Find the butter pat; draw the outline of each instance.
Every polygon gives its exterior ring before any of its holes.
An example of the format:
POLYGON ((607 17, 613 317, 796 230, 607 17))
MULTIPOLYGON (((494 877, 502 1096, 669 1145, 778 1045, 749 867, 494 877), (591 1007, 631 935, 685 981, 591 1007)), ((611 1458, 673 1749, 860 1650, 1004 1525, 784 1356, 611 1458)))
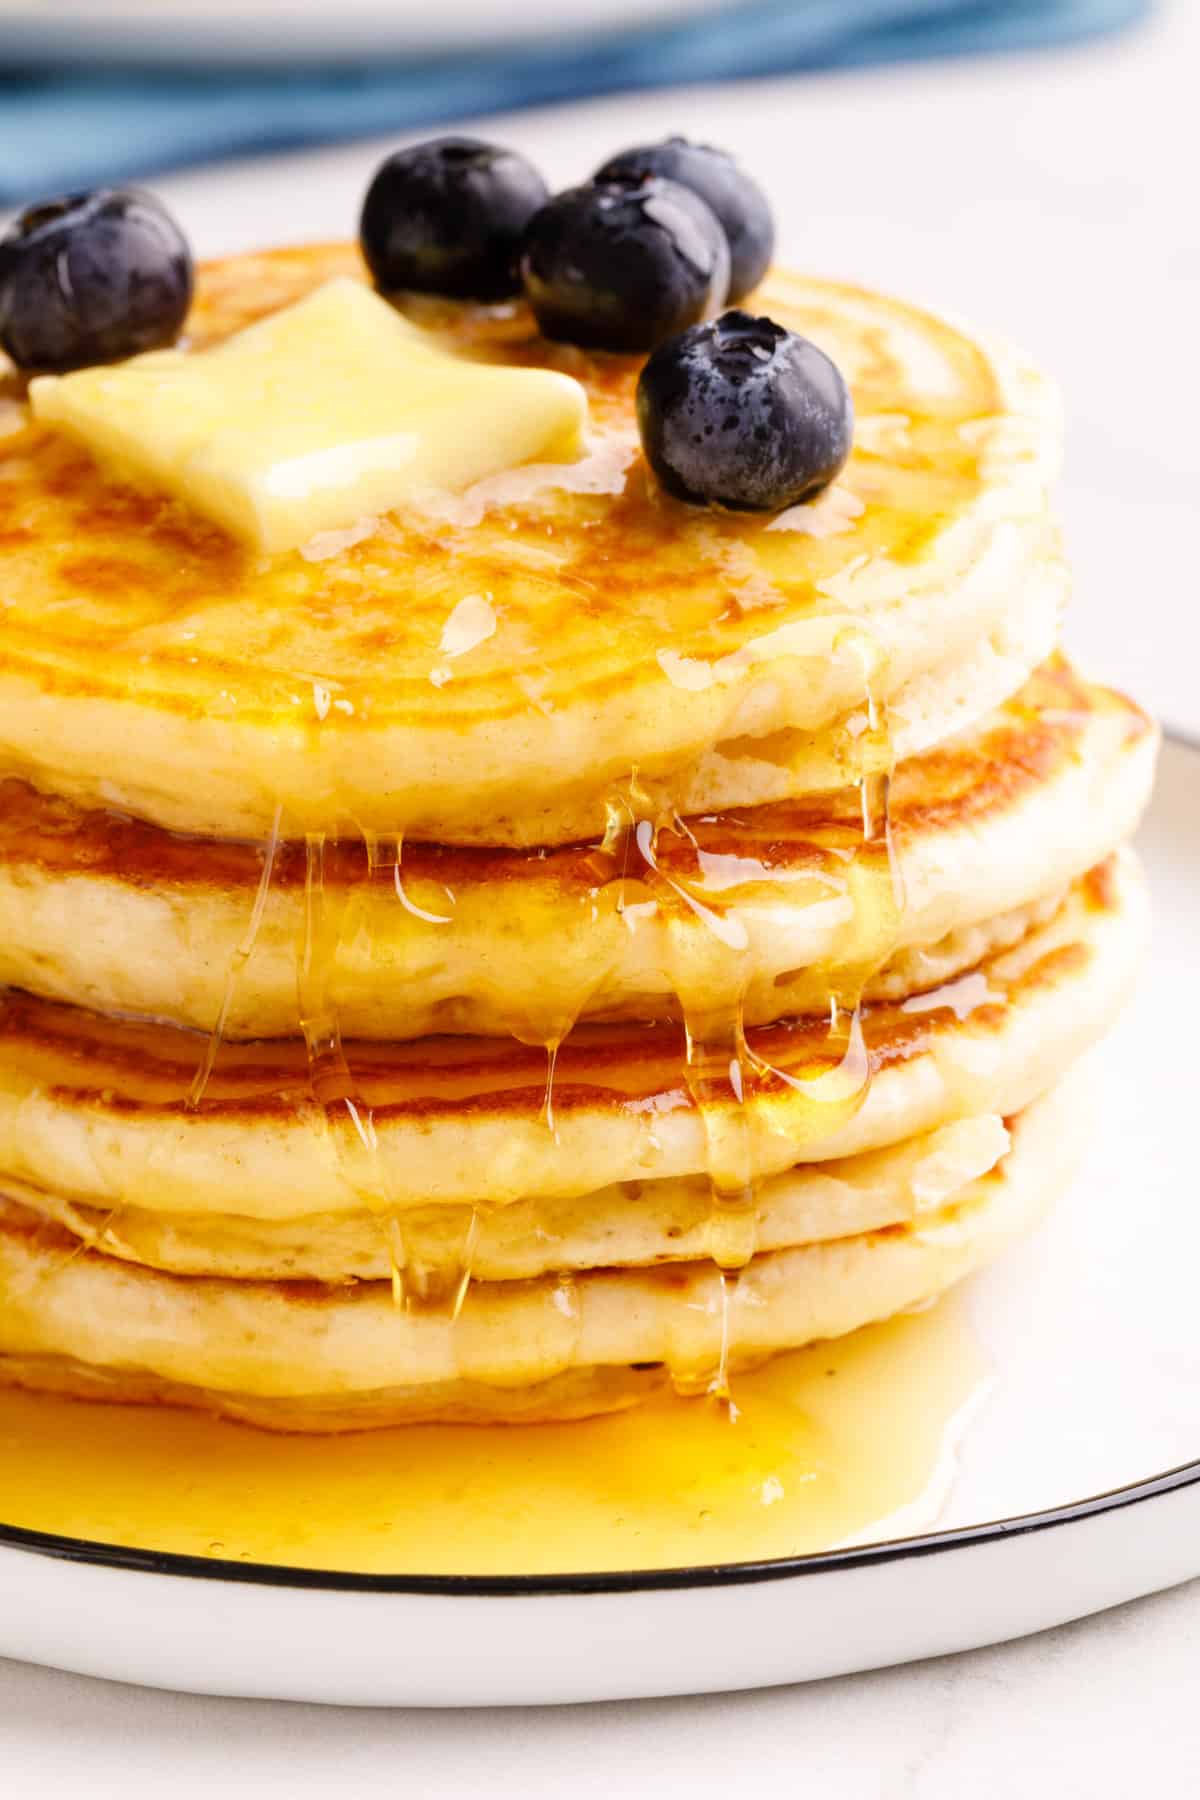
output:
POLYGON ((478 481, 530 462, 571 462, 581 454, 588 402, 580 383, 555 371, 480 364, 448 354, 367 287, 341 278, 205 352, 152 352, 124 363, 33 380, 29 393, 35 418, 72 436, 118 477, 168 493, 265 553, 281 552, 433 492, 461 491, 478 481))

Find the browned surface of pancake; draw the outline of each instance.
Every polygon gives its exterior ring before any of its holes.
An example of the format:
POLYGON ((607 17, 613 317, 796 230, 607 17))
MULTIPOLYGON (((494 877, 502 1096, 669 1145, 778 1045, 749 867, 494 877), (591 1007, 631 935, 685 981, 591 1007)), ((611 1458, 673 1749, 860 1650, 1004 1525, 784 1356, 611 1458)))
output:
MULTIPOLYGON (((931 717, 968 723, 1002 699, 1046 652, 1064 587, 1060 551, 1045 499, 1058 451, 1057 409, 1046 383, 1014 352, 974 342, 932 315, 860 289, 773 271, 758 302, 832 351, 853 388, 860 428, 828 518, 754 515, 688 506, 664 494, 639 453, 633 396, 642 360, 546 343, 523 308, 417 307, 419 320, 467 358, 559 368, 587 389, 593 427, 583 459, 488 495, 434 495, 271 559, 251 554, 177 502, 115 481, 65 436, 31 424, 0 441, 0 770, 87 805, 112 803, 169 827, 216 837, 266 837, 279 810, 291 835, 368 828, 466 845, 567 843, 603 830, 606 805, 631 779, 685 811, 761 801, 855 774, 867 747, 827 741, 862 707, 868 680, 875 702, 900 700, 915 742, 929 743, 931 717), (442 643, 448 620, 465 597, 485 596, 493 629, 461 654, 442 643)), ((201 271, 189 342, 198 348, 360 266, 351 247, 332 245, 236 257, 201 271)))
MULTIPOLYGON (((52 613, 53 632, 11 624, 0 647, 0 668, 36 666, 39 685, 70 697, 140 689, 157 706, 189 713, 218 704, 227 683, 237 692, 237 716, 277 717, 304 676, 365 679, 379 712, 469 716, 474 707, 470 680, 435 693, 428 682, 444 617, 462 593, 488 592, 501 613, 514 577, 542 591, 539 658, 554 659, 564 629, 571 642, 583 624, 594 656, 572 676, 596 693, 625 678, 621 623, 664 644, 687 636, 690 654, 722 654, 739 634, 736 617, 723 618, 733 589, 730 558, 764 532, 754 515, 703 513, 668 500, 644 473, 622 494, 555 507, 552 579, 541 579, 490 530, 412 521, 324 563, 291 554, 267 563, 178 503, 107 481, 86 452, 50 430, 32 427, 0 446, 6 476, 0 487, 0 594, 70 599, 52 613), (172 622, 184 612, 200 621, 238 619, 240 634, 205 643, 205 668, 197 668, 191 640, 172 642, 172 622), (612 658, 592 627, 611 620, 612 658), (152 668, 139 667, 140 652, 153 643, 152 668), (406 608, 402 630, 392 612, 398 598, 406 608), (414 621, 428 615, 427 642, 414 621)), ((201 267, 187 341, 200 348, 305 295, 334 275, 363 275, 356 249, 328 244, 232 258, 201 267)), ((589 354, 542 340, 523 310, 499 319, 490 309, 424 306, 420 319, 449 331, 458 350, 519 364, 558 367, 584 381, 597 424, 629 420, 643 358, 589 354)), ((892 452, 947 500, 980 485, 977 455, 964 437, 952 456, 940 421, 931 421, 935 460, 923 450, 920 411, 913 408, 909 452, 892 452)), ((998 410, 1003 403, 985 354, 938 326, 962 386, 953 407, 966 420, 998 410)), ((843 546, 787 536, 775 539, 781 589, 802 598, 844 554, 843 546)), ((915 558, 942 523, 938 506, 892 508, 879 524, 892 561, 915 558)), ((861 395, 862 408, 894 411, 912 403, 885 357, 877 371, 887 390, 875 391, 867 357, 861 395)), ((535 510, 517 509, 525 534, 547 537, 535 510)), ((514 684, 507 704, 525 708, 530 702, 514 684)), ((480 668, 495 675, 485 651, 480 668)))
MULTIPOLYGON (((461 691, 431 695, 426 677, 438 632, 410 671, 397 663, 398 632, 378 608, 378 584, 394 580, 411 605, 420 602, 418 568, 439 592, 492 591, 502 605, 514 558, 498 559, 494 541, 468 527, 406 525, 396 536, 320 564, 285 555, 270 566, 178 503, 106 481, 87 454, 50 430, 34 427, 3 445, 7 476, 0 490, 0 586, 72 598, 54 619, 50 665, 39 662, 41 680, 75 695, 104 692, 137 677, 137 635, 187 612, 240 610, 247 634, 210 673, 210 689, 239 674, 239 717, 258 702, 271 715, 272 630, 284 619, 317 658, 309 667, 332 676, 373 671, 376 696, 419 678, 418 698, 443 712, 462 709, 461 691)), ((556 579, 575 614, 613 617, 651 607, 663 642, 675 638, 684 614, 701 603, 717 640, 729 582, 729 552, 762 534, 761 520, 736 513, 703 513, 665 500, 654 482, 639 478, 622 497, 605 497, 556 522, 556 579)), ((201 267, 187 343, 202 347, 289 303, 336 275, 363 275, 359 256, 349 245, 314 246, 232 258, 201 267)), ((526 312, 501 320, 487 310, 435 307, 418 310, 462 350, 538 367, 557 366, 584 381, 598 422, 630 418, 641 357, 592 355, 539 338, 526 312)), ((155 704, 193 709, 199 699, 193 652, 159 638, 155 643, 155 704)), ((1001 405, 988 360, 963 338, 954 338, 955 365, 964 390, 954 401, 965 420, 1001 405)), ((898 511, 886 536, 891 558, 915 557, 940 524, 936 509, 898 511)), ((938 431, 936 473, 950 486, 977 482, 977 458, 965 440, 953 462, 938 431)), ((795 590, 808 590, 828 558, 818 543, 789 541, 795 590)), ((910 429, 912 469, 934 475, 921 451, 918 417, 910 429)), ((873 393, 867 367, 867 399, 895 408, 910 397, 901 392, 873 393)), ((0 661, 23 662, 22 634, 15 632, 0 651, 0 661)), ((578 669, 578 680, 604 685, 604 673, 578 669)), ((299 670, 278 670, 288 689, 299 670)), ((50 639, 32 645, 39 660, 50 639)))
MULTIPOLYGON (((60 1099, 102 1111, 286 1119, 311 1098, 311 1064, 303 1041, 279 1040, 222 1045, 198 1107, 190 1097, 205 1039, 173 1027, 103 1017, 13 992, 0 996, 0 1074, 6 1065, 60 1099)), ((355 1098, 371 1108, 376 1121, 459 1116, 466 1121, 542 1111, 546 1098, 546 1051, 501 1039, 434 1037, 411 1042, 356 1042, 343 1046, 355 1098)), ((695 1106, 688 1089, 684 1031, 672 1023, 579 1025, 557 1051, 553 1093, 554 1113, 564 1115, 576 1108, 665 1112, 695 1106)), ((932 1037, 967 1022, 972 1033, 1003 1029, 1009 1006, 1088 963, 1086 942, 1061 944, 1008 980, 972 973, 930 995, 865 1005, 858 1016, 871 1073, 919 1053, 932 1037)), ((749 1088, 759 1096, 785 1092, 789 1079, 809 1081, 842 1064, 850 1044, 845 1031, 831 1032, 828 1020, 809 1017, 753 1028, 747 1033, 749 1088)), ((1115 910, 1121 897, 1104 868, 1077 884, 1076 892, 1096 911, 1115 910)))
MULTIPOLYGON (((1011 810, 1075 756, 1088 723, 1102 710, 1123 717, 1129 743, 1145 738, 1155 729, 1145 713, 1122 694, 1087 683, 1057 654, 998 715, 990 729, 909 760, 896 771, 889 789, 889 825, 893 848, 900 856, 916 835, 959 830, 1011 810)), ((261 878, 264 852, 260 845, 202 839, 166 831, 113 812, 85 811, 12 779, 0 782, 0 863, 64 875, 89 874, 137 886, 253 892, 261 878)), ((863 842, 861 794, 853 787, 829 793, 686 821, 686 830, 663 830, 656 838, 655 861, 661 870, 703 893, 707 880, 700 856, 733 859, 708 903, 719 905, 780 872, 839 870, 847 851, 884 865, 889 851, 884 841, 863 842)), ((530 850, 404 843, 402 867, 406 881, 428 882, 449 890, 534 882, 574 895, 643 871, 638 847, 627 837, 608 851, 596 843, 530 850)), ((356 887, 369 877, 367 844, 350 836, 324 848, 325 890, 356 887)), ((271 880, 272 890, 303 889, 306 881, 306 846, 290 840, 276 851, 271 880)))

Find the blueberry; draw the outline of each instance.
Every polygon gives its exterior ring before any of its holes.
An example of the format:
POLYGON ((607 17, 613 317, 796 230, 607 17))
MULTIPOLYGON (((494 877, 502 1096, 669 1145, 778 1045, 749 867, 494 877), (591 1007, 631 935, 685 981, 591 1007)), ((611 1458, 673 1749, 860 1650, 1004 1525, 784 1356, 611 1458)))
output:
POLYGON ((173 218, 153 196, 143 191, 102 189, 53 199, 25 210, 0 241, 0 343, 18 367, 51 373, 120 360, 173 342, 190 307, 194 267, 188 243, 173 218))
POLYGON ((837 366, 816 345, 768 320, 734 310, 712 323, 696 326, 667 341, 648 359, 637 388, 637 415, 645 455, 663 487, 680 500, 754 511, 777 511, 812 498, 835 478, 850 454, 854 405, 837 366))
POLYGON ((760 283, 774 251, 775 229, 770 205, 761 187, 724 151, 675 136, 660 143, 628 149, 609 159, 593 178, 598 182, 620 175, 659 175, 688 187, 711 206, 725 232, 732 258, 728 301, 736 303, 760 283))
POLYGON ((530 222, 520 263, 526 294, 545 336, 587 347, 627 352, 646 351, 689 324, 712 315, 726 300, 729 271, 728 249, 721 226, 709 207, 688 189, 666 179, 622 178, 559 193, 530 222))
POLYGON ((365 259, 378 286, 384 291, 411 290, 489 301, 504 299, 518 292, 517 253, 527 223, 548 198, 548 187, 530 163, 514 151, 468 137, 445 136, 396 152, 379 167, 368 189, 361 214, 360 239, 365 259))

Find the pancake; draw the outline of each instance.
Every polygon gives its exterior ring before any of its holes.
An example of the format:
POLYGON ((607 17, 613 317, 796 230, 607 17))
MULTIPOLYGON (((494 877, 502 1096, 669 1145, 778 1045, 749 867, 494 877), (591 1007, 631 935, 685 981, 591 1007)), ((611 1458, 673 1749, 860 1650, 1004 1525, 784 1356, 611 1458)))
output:
MULTIPOLYGON (((633 1267, 700 1259, 710 1254, 713 1231, 712 1187, 705 1178, 632 1182, 589 1195, 518 1201, 500 1207, 453 1205, 408 1209, 398 1230, 396 1216, 373 1213, 312 1215, 278 1221, 219 1214, 157 1214, 136 1206, 102 1210, 8 1181, 3 1196, 66 1228, 80 1242, 112 1256, 178 1274, 261 1280, 390 1280, 397 1275, 408 1297, 434 1302, 450 1297, 468 1260, 472 1280, 524 1280, 550 1273, 610 1266, 633 1267)), ((879 1151, 824 1164, 802 1164, 761 1184, 754 1198, 756 1245, 763 1251, 852 1235, 905 1223, 945 1205, 959 1189, 995 1165, 1008 1148, 1008 1136, 998 1115, 961 1120, 879 1151)))
MULTIPOLYGON (((848 375, 858 415, 854 454, 837 485, 813 504, 773 519, 695 510, 665 497, 638 454, 631 401, 640 361, 545 344, 520 308, 420 307, 420 321, 466 355, 564 368, 588 388, 594 437, 584 461, 565 470, 515 471, 419 513, 398 513, 265 563, 177 504, 106 481, 84 452, 38 426, 15 430, 0 443, 0 770, 86 807, 112 805, 176 831, 264 840, 279 817, 287 835, 357 829, 453 843, 541 844, 603 835, 612 794, 627 791, 631 768, 659 805, 700 811, 801 794, 839 752, 837 726, 869 699, 925 719, 925 741, 996 706, 1047 653, 1062 593, 1061 564, 1045 496, 1059 456, 1058 408, 1048 387, 1022 358, 892 299, 779 272, 755 296, 755 305, 815 338, 848 375), (483 597, 495 630, 462 655, 447 647, 446 621, 467 596, 483 597)), ((356 252, 334 245, 235 258, 201 270, 190 340, 208 344, 339 274, 359 273, 356 252)))
MULTIPOLYGON (((12 379, 0 452, 0 1382, 113 1401, 195 1406, 278 1429, 329 1431, 425 1420, 567 1419, 630 1405, 667 1384, 698 1393, 730 1371, 930 1301, 1028 1227, 1067 1179, 1083 1136, 1081 1057, 1108 1027, 1137 974, 1146 929, 1145 888, 1127 839, 1153 779, 1155 728, 1122 697, 1084 682, 1055 651, 1066 573, 1047 501, 1061 435, 1053 392, 1021 355, 888 297, 774 271, 753 303, 827 349, 850 381, 857 416, 852 458, 819 499, 774 518, 680 505, 652 480, 640 452, 633 401, 641 360, 544 343, 523 306, 404 300, 414 321, 468 360, 559 369, 586 388, 591 421, 580 461, 504 470, 460 494, 434 492, 266 559, 176 502, 105 475, 81 447, 32 421, 12 379)), ((341 274, 363 279, 356 250, 335 245, 230 258, 201 270, 187 341, 199 351, 341 274)))
POLYGON ((903 684, 881 702, 868 690, 851 710, 817 731, 780 730, 763 737, 742 735, 721 741, 701 755, 691 769, 675 772, 666 784, 639 773, 632 789, 633 802, 660 814, 755 806, 782 799, 805 797, 883 772, 979 723, 992 709, 1011 697, 1056 648, 1067 591, 1066 569, 1055 558, 1027 576, 997 627, 965 654, 954 653, 903 684))
POLYGON ((1015 1113, 1046 1089, 1109 1025, 1135 974, 1145 931, 1146 900, 1135 861, 1122 854, 1078 881, 1054 919, 943 989, 868 1006, 835 1033, 827 1020, 800 1019, 752 1029, 737 1057, 744 1102, 703 1090, 699 1106, 678 1027, 619 1024, 580 1027, 559 1049, 549 1097, 545 1055, 500 1039, 439 1037, 411 1043, 353 1043, 310 1064, 302 1044, 262 1042, 224 1048, 198 1105, 191 1097, 199 1043, 175 1028, 112 1020, 12 993, 0 1005, 0 1175, 98 1206, 132 1205, 157 1212, 234 1213, 265 1219, 448 1203, 476 1204, 585 1193, 619 1182, 710 1173, 716 1138, 743 1133, 746 1165, 762 1178, 807 1160, 829 1160, 877 1148, 974 1113, 1015 1113))
POLYGON ((888 1230, 760 1256, 733 1282, 705 1262, 642 1271, 604 1270, 567 1278, 473 1284, 459 1316, 397 1309, 386 1282, 331 1289, 310 1284, 198 1281, 152 1272, 88 1251, 72 1252, 73 1240, 11 1202, 0 1207, 0 1380, 100 1398, 193 1405, 279 1429, 324 1431, 422 1420, 578 1417, 631 1403, 670 1377, 692 1384, 718 1364, 725 1335, 732 1366, 845 1332, 928 1300, 991 1259, 1038 1218, 1072 1173, 1084 1133, 1077 1082, 1048 1095, 1012 1121, 1009 1153, 940 1212, 888 1230))
MULTIPOLYGON (((862 796, 852 787, 726 815, 691 817, 684 828, 544 851, 468 850, 416 843, 343 841, 323 850, 320 899, 336 941, 325 979, 326 999, 348 1037, 405 1038, 447 1032, 555 1040, 578 1018, 664 1018, 690 1006, 741 1005, 750 1024, 828 1008, 830 991, 893 999, 940 984, 1022 935, 1067 885, 1132 833, 1152 782, 1157 734, 1142 712, 1112 691, 1086 683, 1057 656, 979 727, 900 765, 890 784, 887 839, 862 842, 862 796), (898 867, 905 904, 896 913, 888 848, 898 867)), ((305 844, 258 845, 192 840, 106 812, 87 813, 14 782, 0 785, 0 982, 52 998, 242 1039, 298 1034, 297 964, 312 898, 305 844)))

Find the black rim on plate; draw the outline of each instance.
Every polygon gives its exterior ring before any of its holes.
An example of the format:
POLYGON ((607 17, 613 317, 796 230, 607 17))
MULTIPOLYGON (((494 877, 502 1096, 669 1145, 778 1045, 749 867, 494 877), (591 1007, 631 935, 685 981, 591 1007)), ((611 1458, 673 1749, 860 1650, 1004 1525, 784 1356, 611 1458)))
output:
MULTIPOLYGON (((632 1592, 752 1584, 880 1564, 998 1542, 1123 1510, 1200 1484, 1200 1459, 1143 1480, 1063 1505, 974 1526, 907 1537, 859 1547, 766 1560, 635 1571, 612 1571, 580 1574, 512 1576, 377 1575, 208 1558, 108 1544, 0 1524, 0 1550, 11 1549, 113 1570, 276 1587, 384 1594, 440 1595, 447 1597, 521 1597, 632 1592)), ((1169 726, 1164 737, 1183 748, 1200 753, 1200 737, 1169 726)))
POLYGON ((0 1526, 0 1550, 8 1548, 114 1570, 283 1588, 399 1595, 436 1595, 446 1597, 518 1597, 617 1594, 673 1589, 747 1585, 875 1565, 997 1542, 1114 1512, 1200 1484, 1200 1460, 1144 1481, 1063 1506, 981 1525, 893 1540, 858 1548, 750 1562, 639 1571, 557 1575, 505 1576, 376 1575, 214 1559, 130 1548, 0 1526))

